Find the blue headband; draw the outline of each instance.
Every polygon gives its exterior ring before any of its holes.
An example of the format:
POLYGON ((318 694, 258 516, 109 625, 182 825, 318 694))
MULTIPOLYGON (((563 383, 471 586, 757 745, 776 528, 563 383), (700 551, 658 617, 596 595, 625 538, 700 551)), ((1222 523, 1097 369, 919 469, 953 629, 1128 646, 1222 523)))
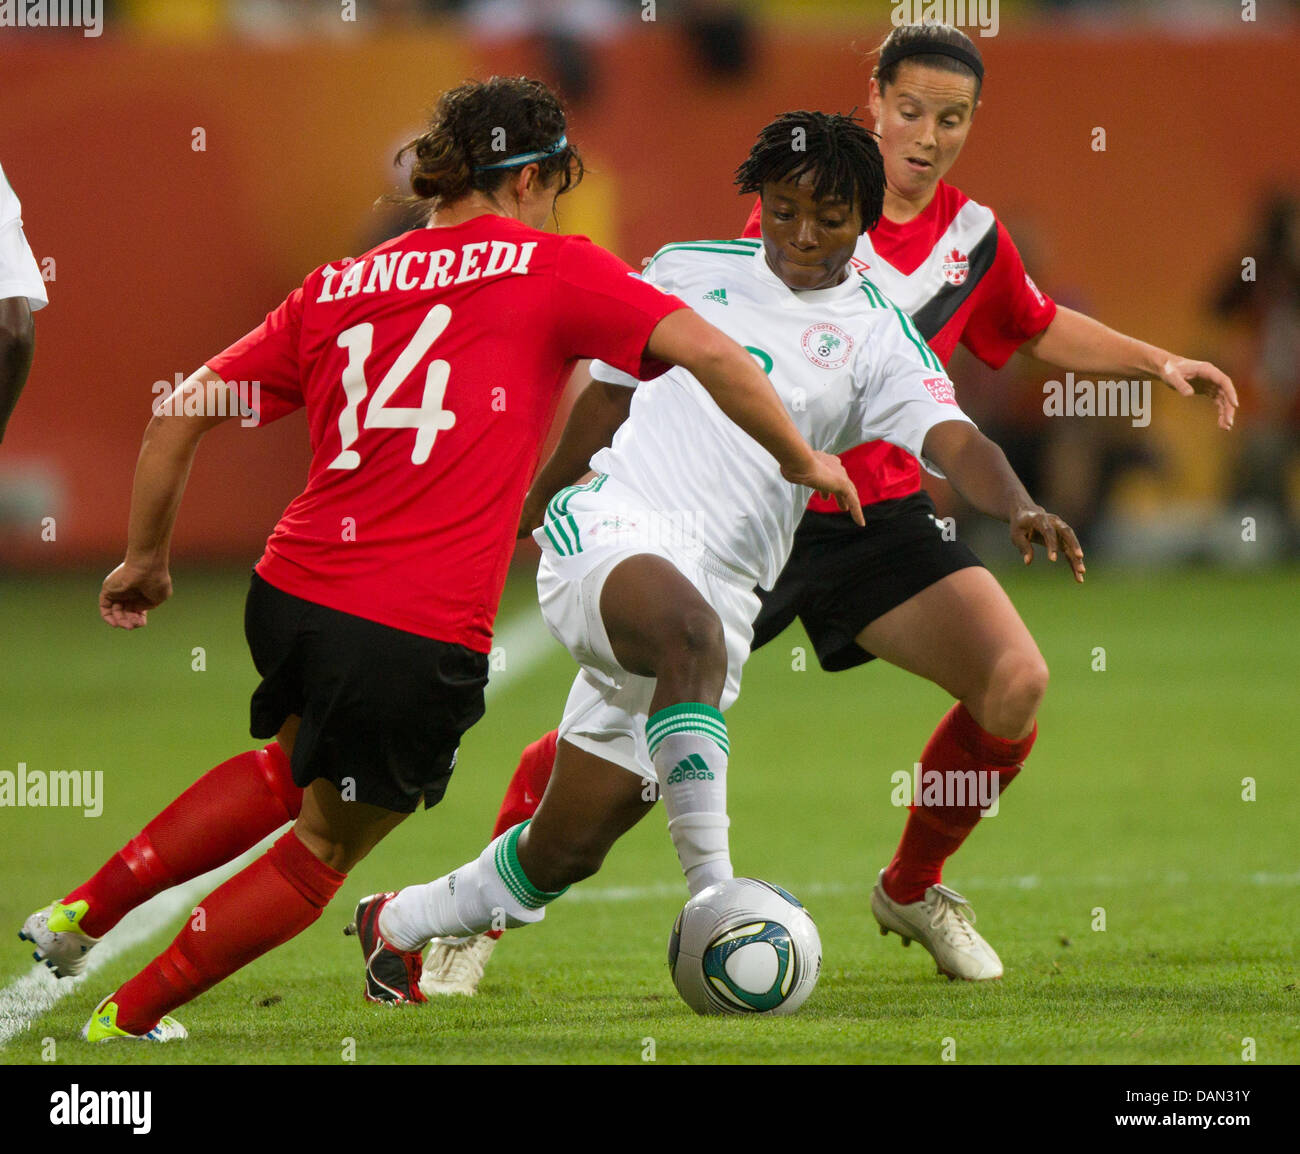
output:
POLYGON ((481 171, 521 166, 538 161, 561 151, 567 147, 567 136, 562 134, 556 142, 547 148, 517 155, 496 163, 476 166, 475 171, 481 171))

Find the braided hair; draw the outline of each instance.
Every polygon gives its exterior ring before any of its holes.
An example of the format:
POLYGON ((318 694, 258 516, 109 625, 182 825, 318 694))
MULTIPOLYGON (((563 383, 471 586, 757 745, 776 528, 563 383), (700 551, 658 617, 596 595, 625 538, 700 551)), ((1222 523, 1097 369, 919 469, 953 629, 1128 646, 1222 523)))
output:
POLYGON ((883 162, 873 134, 853 116, 801 110, 784 113, 763 128, 745 161, 736 169, 734 181, 740 193, 760 193, 765 183, 795 180, 806 173, 813 177, 813 196, 818 200, 837 199, 860 209, 863 233, 875 225, 882 214, 885 185, 883 162))

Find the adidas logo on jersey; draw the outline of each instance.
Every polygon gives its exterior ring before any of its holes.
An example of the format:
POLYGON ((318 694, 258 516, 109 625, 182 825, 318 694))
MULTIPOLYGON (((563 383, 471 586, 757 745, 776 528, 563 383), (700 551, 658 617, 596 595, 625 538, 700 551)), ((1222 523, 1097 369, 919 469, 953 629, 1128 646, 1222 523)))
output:
POLYGON ((725 288, 717 288, 705 294, 702 299, 728 306, 729 302, 727 299, 725 288))
POLYGON ((691 780, 713 780, 715 776, 699 754, 691 754, 676 765, 667 778, 665 784, 670 785, 677 784, 691 780))

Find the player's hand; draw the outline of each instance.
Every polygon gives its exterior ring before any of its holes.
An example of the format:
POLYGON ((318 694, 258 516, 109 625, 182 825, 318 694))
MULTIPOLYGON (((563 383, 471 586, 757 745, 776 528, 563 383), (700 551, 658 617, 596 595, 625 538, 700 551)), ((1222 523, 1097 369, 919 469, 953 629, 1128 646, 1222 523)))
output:
POLYGON ((167 567, 141 567, 123 562, 104 579, 99 599, 99 609, 102 619, 111 626, 129 630, 147 625, 147 611, 161 604, 172 595, 172 583, 167 567))
POLYGON ((1056 562, 1058 552, 1064 552, 1077 582, 1083 583, 1085 571, 1083 553, 1076 535, 1070 526, 1057 516, 1049 513, 1038 506, 1028 506, 1015 511, 1009 519, 1011 538, 1028 566, 1033 560, 1033 544, 1039 543, 1046 547, 1049 561, 1056 562))
POLYGON ((543 524, 547 501, 530 490, 525 499, 517 530, 517 539, 531 536, 532 532, 543 524))
POLYGON ((849 512, 855 523, 861 526, 865 525, 860 499, 855 486, 848 476, 839 458, 835 455, 813 450, 813 465, 806 472, 796 473, 782 469, 782 474, 787 481, 815 489, 821 497, 833 496, 841 509, 849 512))
POLYGON ((1167 384, 1181 395, 1188 396, 1197 394, 1213 398, 1218 410, 1218 422, 1220 429, 1229 430, 1233 427, 1235 412, 1238 406, 1238 398, 1232 380, 1212 363, 1171 356, 1161 366, 1160 375, 1167 384))

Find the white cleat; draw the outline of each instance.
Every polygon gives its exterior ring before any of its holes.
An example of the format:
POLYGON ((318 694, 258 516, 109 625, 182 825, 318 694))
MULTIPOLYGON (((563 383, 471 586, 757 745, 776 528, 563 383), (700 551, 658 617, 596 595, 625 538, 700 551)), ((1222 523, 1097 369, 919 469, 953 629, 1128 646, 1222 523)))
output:
POLYGON ((425 959, 419 988, 428 997, 451 995, 474 995, 483 976, 485 967, 498 941, 485 932, 465 938, 433 938, 425 959))
POLYGON ((86 968, 89 951, 100 941, 79 931, 77 925, 88 909, 86 901, 78 901, 68 905, 55 901, 27 917, 18 935, 20 939, 35 944, 34 959, 45 964, 60 978, 77 976, 86 968))
POLYGON ((879 879, 871 894, 871 908, 883 936, 892 931, 902 936, 904 946, 917 939, 934 958, 940 973, 951 979, 978 981, 1002 978, 1003 966, 994 950, 973 927, 975 918, 969 902, 961 895, 942 885, 931 885, 921 901, 904 905, 893 901, 884 891, 879 879))

